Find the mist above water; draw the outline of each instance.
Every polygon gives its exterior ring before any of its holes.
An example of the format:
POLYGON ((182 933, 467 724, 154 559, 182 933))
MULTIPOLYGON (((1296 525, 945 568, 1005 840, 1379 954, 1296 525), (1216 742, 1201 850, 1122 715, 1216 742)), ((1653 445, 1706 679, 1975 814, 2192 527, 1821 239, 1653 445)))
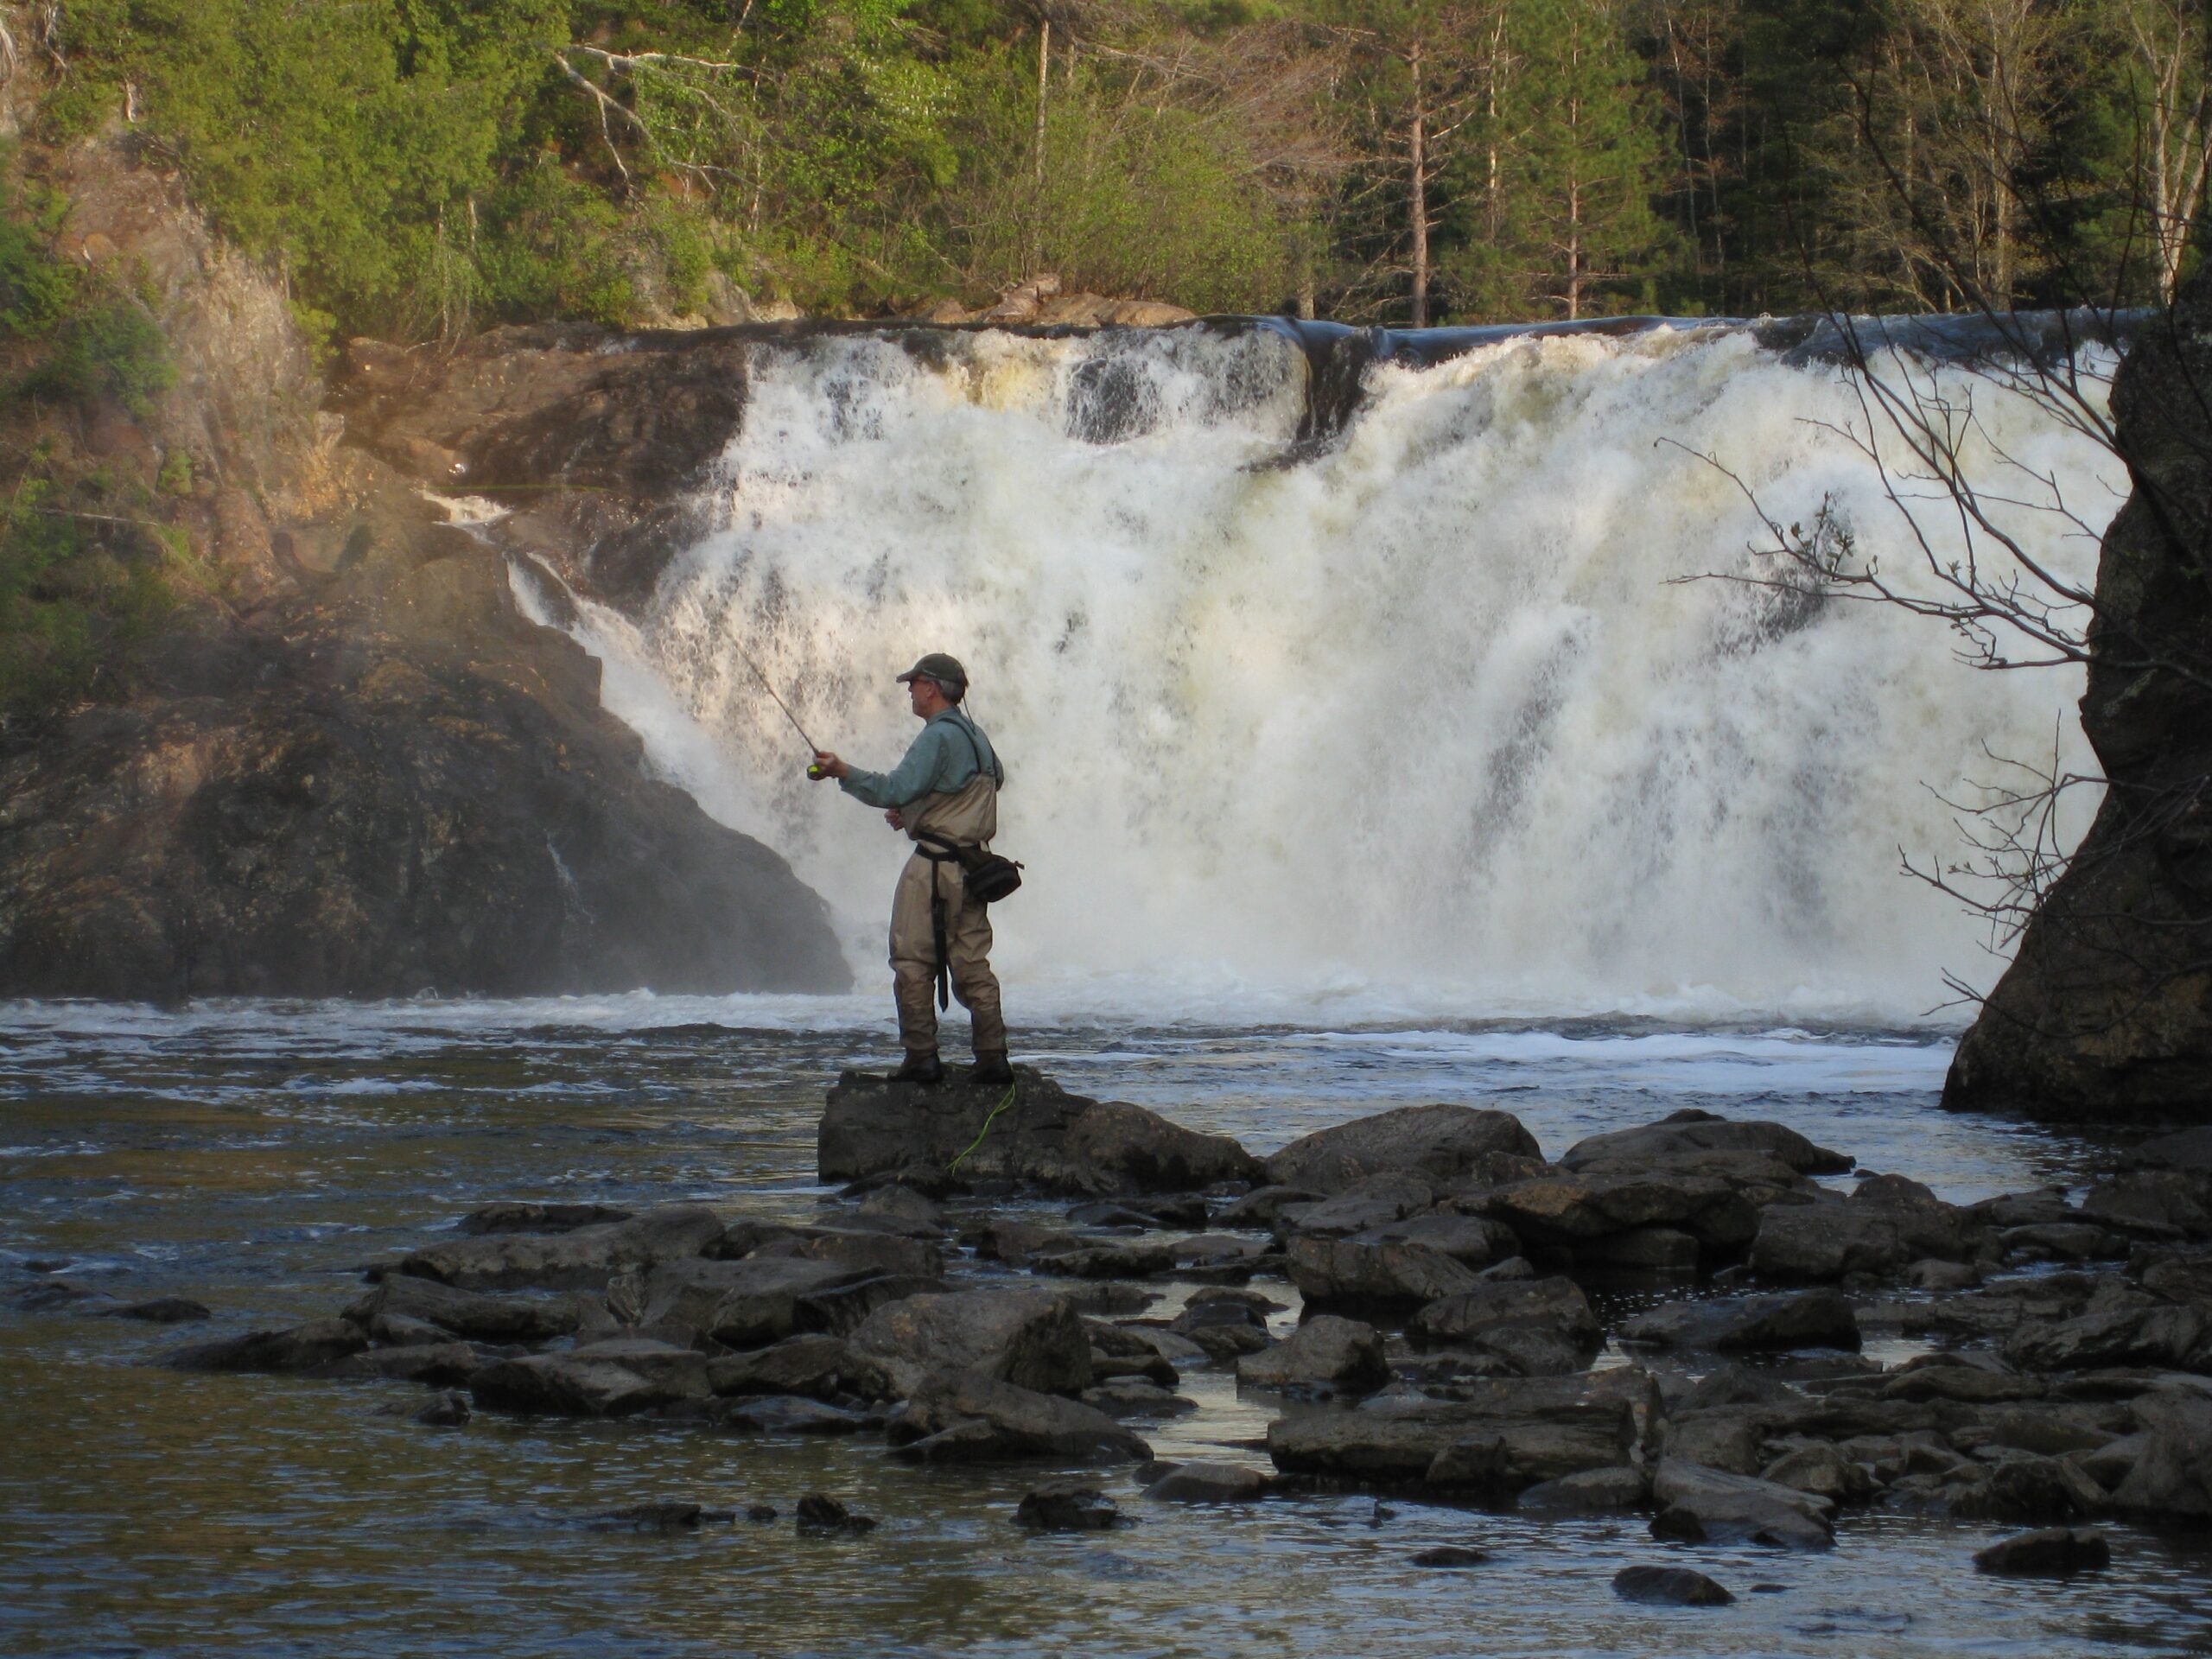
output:
MULTIPOLYGON (((1281 335, 1187 331, 1040 341, 995 334, 941 336, 939 350, 866 335, 763 348, 711 502, 716 529, 679 556, 636 617, 584 605, 579 632, 607 661, 607 700, 711 813, 779 848, 835 907, 855 967, 874 963, 901 845, 872 812, 803 778, 804 750, 737 654, 758 660, 817 739, 862 766, 888 767, 914 729, 893 675, 927 649, 954 652, 974 675, 973 710, 1008 762, 1000 845, 1029 867, 1024 892, 998 912, 999 962, 1014 995, 1134 1016, 1344 1020, 1624 1010, 1692 1019, 1745 1014, 1897 1023, 1943 1001, 1942 971, 1992 980, 1980 925, 1897 868, 1959 855, 1953 802, 2005 777, 1991 753, 2084 766, 2075 671, 1980 674, 1955 663, 1941 627, 1881 607, 1803 603, 1700 574, 1770 575, 1757 516, 1733 480, 1688 451, 1713 454, 1783 522, 1808 522, 1825 499, 1888 573, 1922 560, 1873 467, 1832 429, 1866 422, 1841 371, 1787 364, 1738 330, 1510 340, 1429 369, 1371 368, 1359 412, 1332 448, 1285 463, 1305 406, 1306 359, 1281 335)), ((2107 454, 1986 383, 1973 392, 1988 440, 2101 524, 2125 487, 2107 454)), ((2013 528, 2039 561, 2087 581, 2096 544, 2059 516, 2021 509, 2013 528)), ((1940 499, 1916 508, 1932 537, 1957 535, 1940 499)))

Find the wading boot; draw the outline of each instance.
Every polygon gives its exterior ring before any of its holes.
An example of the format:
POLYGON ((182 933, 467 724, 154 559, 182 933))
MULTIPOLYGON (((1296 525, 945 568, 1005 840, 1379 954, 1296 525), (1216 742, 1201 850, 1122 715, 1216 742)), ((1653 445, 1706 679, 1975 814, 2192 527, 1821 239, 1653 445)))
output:
POLYGON ((938 1084, 944 1080, 947 1072, 935 1050, 920 1053, 908 1052, 901 1066, 889 1075, 889 1081, 916 1084, 926 1086, 938 1084))
POLYGON ((967 1080, 971 1085, 1011 1085, 1015 1080, 1006 1051, 978 1051, 967 1080))

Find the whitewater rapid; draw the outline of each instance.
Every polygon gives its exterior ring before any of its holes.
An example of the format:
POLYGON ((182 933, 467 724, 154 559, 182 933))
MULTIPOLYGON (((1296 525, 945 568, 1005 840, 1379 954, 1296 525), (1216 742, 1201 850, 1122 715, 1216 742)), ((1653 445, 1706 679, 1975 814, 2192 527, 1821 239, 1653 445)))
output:
MULTIPOLYGON (((1938 626, 1885 608, 1834 601, 1811 610, 1704 573, 1765 575, 1758 516, 1719 460, 1785 524, 1833 502, 1865 554, 1901 576, 1922 558, 1877 472, 1835 429, 1866 425, 1844 372, 1764 353, 1747 332, 1660 330, 1622 338, 1519 339, 1427 368, 1370 367, 1359 410, 1333 445, 1285 461, 1305 407, 1306 359, 1281 334, 1185 332, 1039 340, 984 332, 923 352, 895 336, 818 339, 755 351, 746 416, 702 504, 715 528, 678 556, 635 615, 581 601, 569 626, 606 664, 606 703, 643 734, 652 761, 719 818, 775 846, 830 902, 863 986, 881 960, 883 918, 904 845, 871 811, 803 777, 804 749, 738 655, 750 652, 817 740, 863 766, 888 767, 914 729, 893 676, 925 650, 951 651, 973 674, 972 709, 1008 762, 1000 847, 1028 866, 1024 891, 996 912, 999 963, 1017 1024, 1023 998, 1120 1017, 1304 1022, 1622 1013, 1903 1024, 1943 1002, 1946 969, 1986 986, 1997 971, 1980 923, 1898 869, 1961 855, 1952 806, 2005 776, 1991 754, 2091 768, 2075 714, 2078 671, 1974 672, 1938 626)), ((1991 482, 1999 449, 2100 528, 2126 487, 2109 456, 2018 397, 1974 387, 1991 482)), ((2087 582, 2095 539, 2061 517, 2020 508, 2010 525, 2039 561, 2087 582)), ((1916 509, 1936 543, 1957 531, 1939 500, 1916 509)))

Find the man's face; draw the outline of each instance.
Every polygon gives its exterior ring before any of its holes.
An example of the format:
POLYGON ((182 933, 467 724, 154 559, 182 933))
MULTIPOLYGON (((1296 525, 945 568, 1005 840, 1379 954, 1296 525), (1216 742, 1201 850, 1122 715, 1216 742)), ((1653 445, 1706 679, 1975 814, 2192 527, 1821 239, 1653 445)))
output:
POLYGON ((926 718, 936 712, 942 705, 942 695, 934 683, 924 677, 918 677, 909 682, 910 706, 916 716, 926 718))

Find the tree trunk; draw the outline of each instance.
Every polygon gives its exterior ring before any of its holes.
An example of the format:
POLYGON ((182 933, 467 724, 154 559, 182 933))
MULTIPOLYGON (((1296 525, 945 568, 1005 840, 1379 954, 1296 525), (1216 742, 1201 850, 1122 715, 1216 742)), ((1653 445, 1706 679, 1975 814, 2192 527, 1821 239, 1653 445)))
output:
POLYGON ((1423 99, 1421 47, 1417 41, 1411 48, 1408 57, 1413 88, 1412 115, 1410 134, 1410 212, 1412 238, 1412 274, 1411 321, 1414 327, 1427 327, 1428 321, 1428 226, 1426 195, 1426 111, 1423 99))
POLYGON ((1045 179, 1047 95, 1049 86, 1049 57, 1052 27, 1050 18, 1040 19, 1037 64, 1037 92, 1034 124, 1033 168, 1035 178, 1040 188, 1045 179))

